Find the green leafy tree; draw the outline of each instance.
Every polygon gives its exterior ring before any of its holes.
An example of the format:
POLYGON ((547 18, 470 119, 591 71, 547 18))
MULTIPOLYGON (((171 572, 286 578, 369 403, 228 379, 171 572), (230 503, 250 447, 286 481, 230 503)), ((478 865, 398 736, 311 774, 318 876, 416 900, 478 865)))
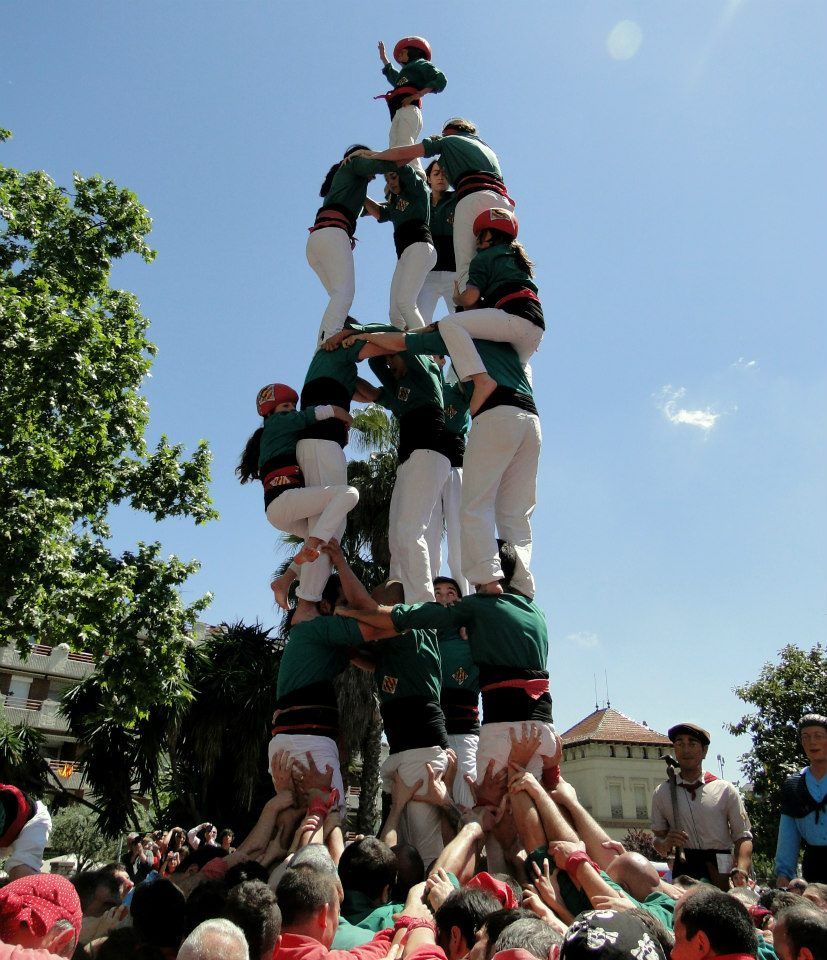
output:
POLYGON ((148 826, 190 825, 209 819, 232 827, 238 833, 247 833, 273 788, 265 764, 279 665, 284 644, 258 625, 235 623, 208 632, 202 642, 189 644, 185 660, 188 695, 165 704, 163 697, 136 722, 125 725, 111 710, 109 700, 96 673, 65 693, 62 706, 74 735, 86 744, 84 759, 86 782, 100 805, 100 830, 113 837, 128 827, 139 831, 148 826), (160 821, 147 824, 143 801, 149 797, 160 821))
POLYGON ((207 597, 184 606, 178 590, 198 565, 162 555, 158 543, 142 543, 118 556, 110 550, 107 516, 112 505, 128 504, 156 519, 186 515, 199 524, 216 516, 208 495, 210 453, 204 441, 188 460, 181 446, 162 438, 151 451, 144 440, 149 406, 139 391, 156 351, 146 334, 148 325, 133 294, 109 286, 112 262, 133 252, 150 264, 155 255, 145 241, 152 225, 148 213, 132 193, 99 176, 74 176, 72 192, 59 187, 42 171, 26 173, 0 165, 0 643, 14 642, 23 653, 31 636, 49 645, 63 642, 92 652, 98 662, 98 682, 116 721, 128 725, 147 715, 152 705, 172 703, 187 694, 184 667, 188 628, 207 603, 207 597))
POLYGON ((96 864, 114 860, 118 852, 117 843, 103 835, 93 812, 83 806, 72 806, 58 811, 52 817, 52 830, 50 835, 48 852, 50 856, 75 856, 78 871, 87 870, 96 864))
POLYGON ((740 759, 744 770, 752 785, 752 790, 746 794, 745 802, 753 827, 756 860, 767 873, 775 850, 780 812, 780 790, 785 778, 807 764, 797 733, 797 723, 802 715, 809 712, 823 713, 827 697, 827 650, 819 643, 809 650, 787 644, 780 652, 778 663, 766 663, 756 681, 734 688, 740 699, 756 708, 728 728, 735 735, 749 734, 752 739, 752 748, 740 759))
POLYGON ((13 725, 0 713, 0 782, 13 784, 22 790, 39 797, 45 793, 48 787, 48 766, 42 755, 43 737, 38 731, 26 725, 13 725))

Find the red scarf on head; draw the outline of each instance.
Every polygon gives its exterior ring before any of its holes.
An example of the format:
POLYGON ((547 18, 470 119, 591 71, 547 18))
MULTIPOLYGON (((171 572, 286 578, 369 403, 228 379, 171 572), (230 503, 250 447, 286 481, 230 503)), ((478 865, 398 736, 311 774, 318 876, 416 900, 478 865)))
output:
POLYGON ((518 905, 515 895, 508 884, 495 878, 486 872, 481 872, 477 874, 466 884, 467 888, 478 888, 490 893, 501 902, 503 908, 510 909, 516 908, 518 905))

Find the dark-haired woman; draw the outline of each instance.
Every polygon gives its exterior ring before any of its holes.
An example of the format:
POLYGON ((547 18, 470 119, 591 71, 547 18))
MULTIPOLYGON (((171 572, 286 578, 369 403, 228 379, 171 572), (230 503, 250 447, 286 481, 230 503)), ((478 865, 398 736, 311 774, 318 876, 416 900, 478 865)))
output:
POLYGON ((433 160, 426 169, 426 177, 431 193, 430 221, 429 225, 437 258, 436 263, 425 279, 417 301, 418 308, 425 324, 431 323, 439 298, 443 299, 446 310, 453 312, 454 306, 453 302, 454 284, 456 277, 453 238, 453 226, 456 203, 456 193, 448 188, 448 181, 442 168, 437 160, 433 160))
POLYGON ((498 385, 488 373, 471 338, 511 344, 524 368, 538 348, 545 330, 542 308, 533 276, 533 265, 517 238, 518 222, 511 209, 493 208, 478 215, 473 226, 478 252, 470 264, 468 284, 464 290, 455 289, 454 301, 464 312, 449 315, 439 322, 439 331, 450 353, 453 365, 459 379, 473 381, 473 393, 470 404, 471 413, 476 414, 498 385))
POLYGON ((417 300, 425 280, 437 260, 429 229, 430 205, 429 190, 423 179, 406 166, 385 174, 387 189, 387 202, 377 203, 368 197, 365 202, 366 210, 380 222, 392 222, 394 227, 394 240, 397 256, 397 265, 391 281, 389 315, 390 323, 398 329, 418 329, 425 325, 417 306, 417 300))
POLYGON ((331 167, 320 189, 323 204, 318 210, 307 242, 306 253, 308 262, 319 277, 330 298, 322 318, 319 334, 320 343, 343 328, 355 295, 355 276, 353 255, 354 237, 357 220, 363 211, 368 185, 376 174, 396 170, 396 164, 366 158, 359 153, 369 149, 361 145, 353 145, 346 150, 344 157, 348 162, 338 162, 331 167))

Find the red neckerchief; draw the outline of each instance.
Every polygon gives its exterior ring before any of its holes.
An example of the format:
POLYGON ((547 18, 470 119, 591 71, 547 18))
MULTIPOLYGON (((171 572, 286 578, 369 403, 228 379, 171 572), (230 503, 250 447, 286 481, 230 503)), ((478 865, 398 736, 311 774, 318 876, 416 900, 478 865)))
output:
POLYGON ((696 791, 702 786, 719 779, 709 772, 704 772, 701 778, 694 783, 690 783, 682 781, 676 785, 686 790, 690 795, 691 800, 696 800, 696 791))

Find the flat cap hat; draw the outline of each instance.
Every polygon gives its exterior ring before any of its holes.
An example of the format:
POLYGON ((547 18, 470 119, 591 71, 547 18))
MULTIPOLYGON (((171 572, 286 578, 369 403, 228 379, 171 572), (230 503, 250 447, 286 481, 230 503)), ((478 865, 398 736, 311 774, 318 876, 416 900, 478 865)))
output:
POLYGON ((711 743, 711 738, 708 731, 692 723, 680 723, 669 728, 667 734, 670 741, 674 742, 676 738, 682 734, 688 735, 697 739, 707 746, 711 743))

